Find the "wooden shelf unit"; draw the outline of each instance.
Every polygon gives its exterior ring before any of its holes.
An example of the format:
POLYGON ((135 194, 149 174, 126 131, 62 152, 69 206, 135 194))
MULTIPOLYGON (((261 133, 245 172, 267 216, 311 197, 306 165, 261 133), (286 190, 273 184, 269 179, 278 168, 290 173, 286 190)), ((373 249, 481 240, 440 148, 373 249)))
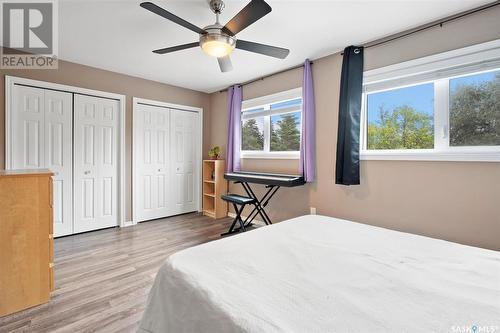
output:
POLYGON ((37 305, 48 302, 51 293, 54 289, 53 214, 52 208, 53 196, 52 172, 48 170, 14 170, 10 171, 0 170, 0 317, 37 305))
POLYGON ((203 214, 213 218, 219 218, 226 217, 228 209, 227 204, 224 200, 221 199, 221 195, 227 193, 227 182, 224 178, 225 160, 203 160, 203 182, 202 186, 203 192, 203 214))

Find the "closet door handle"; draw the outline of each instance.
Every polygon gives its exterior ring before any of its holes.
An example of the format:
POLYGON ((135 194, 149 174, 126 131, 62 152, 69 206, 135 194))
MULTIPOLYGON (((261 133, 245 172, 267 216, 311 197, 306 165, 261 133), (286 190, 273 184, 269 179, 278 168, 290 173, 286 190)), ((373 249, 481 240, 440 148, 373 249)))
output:
POLYGON ((92 172, 89 170, 85 171, 84 172, 85 175, 88 175, 92 172))

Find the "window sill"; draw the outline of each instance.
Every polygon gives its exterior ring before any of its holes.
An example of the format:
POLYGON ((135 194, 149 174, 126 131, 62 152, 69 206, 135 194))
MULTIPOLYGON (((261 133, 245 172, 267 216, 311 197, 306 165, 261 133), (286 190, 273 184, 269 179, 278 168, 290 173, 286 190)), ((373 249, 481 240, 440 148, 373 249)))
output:
POLYGON ((500 149, 492 149, 485 151, 451 151, 441 152, 429 150, 423 151, 403 151, 399 150, 391 151, 376 150, 370 151, 360 151, 360 160, 386 160, 409 161, 454 161, 477 162, 500 162, 500 149))
POLYGON ((272 153, 252 152, 242 152, 240 157, 242 158, 240 159, 278 159, 293 160, 297 160, 301 157, 299 152, 276 152, 272 153))

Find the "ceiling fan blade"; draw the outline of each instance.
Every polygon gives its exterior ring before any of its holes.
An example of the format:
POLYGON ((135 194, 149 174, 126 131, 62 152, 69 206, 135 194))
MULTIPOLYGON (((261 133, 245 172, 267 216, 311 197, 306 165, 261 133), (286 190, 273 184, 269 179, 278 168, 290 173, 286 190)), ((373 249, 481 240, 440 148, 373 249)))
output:
POLYGON ((173 52, 186 49, 195 47, 199 46, 199 42, 194 42, 192 43, 184 44, 171 47, 164 48, 155 50, 152 52, 159 54, 164 54, 173 52))
POLYGON ((248 4, 222 28, 222 31, 229 35, 233 36, 266 15, 271 12, 272 8, 263 0, 253 0, 248 4))
POLYGON ((283 48, 257 43, 243 40, 236 40, 236 48, 244 50, 269 56, 281 59, 285 59, 289 54, 290 50, 283 48))
POLYGON ((206 34, 206 31, 194 25, 158 6, 150 2, 141 2, 140 6, 150 11, 171 21, 178 24, 199 34, 206 34))
POLYGON ((228 55, 224 57, 217 58, 221 72, 227 72, 232 70, 233 68, 231 60, 229 55, 228 55))

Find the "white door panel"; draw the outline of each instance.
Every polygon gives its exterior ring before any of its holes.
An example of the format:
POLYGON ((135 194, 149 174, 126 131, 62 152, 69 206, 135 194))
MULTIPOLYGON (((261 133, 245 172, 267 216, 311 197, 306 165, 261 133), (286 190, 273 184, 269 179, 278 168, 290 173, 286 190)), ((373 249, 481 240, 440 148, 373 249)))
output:
POLYGON ((81 232, 109 227, 117 225, 118 157, 118 112, 119 101, 75 94, 74 129, 74 226, 75 232, 81 232))
POLYGON ((142 221, 159 218, 171 215, 170 211, 168 190, 169 186, 169 150, 170 146, 169 125, 169 109, 142 104, 138 104, 138 108, 133 122, 134 168, 134 183, 133 187, 134 195, 134 220, 138 221, 142 221))
POLYGON ((44 111, 44 90, 36 88, 15 85, 13 89, 12 136, 12 168, 17 169, 23 169, 44 168, 44 120, 45 116, 44 111))
POLYGON ((173 177, 174 179, 172 191, 172 197, 175 198, 172 209, 174 214, 181 214, 197 210, 197 191, 198 181, 195 182, 195 178, 196 168, 199 168, 197 161, 198 149, 196 149, 198 143, 197 136, 199 135, 198 124, 198 113, 178 110, 171 110, 171 129, 173 141, 172 152, 173 177))
POLYGON ((45 156, 45 167, 54 172, 53 181, 53 198, 54 236, 60 236, 68 235, 73 233, 72 199, 73 195, 72 182, 72 94, 64 92, 45 90, 45 134, 44 138, 45 156))
POLYGON ((46 168, 54 172, 53 183, 53 202, 54 236, 61 236, 73 233, 72 222, 72 94, 64 92, 14 85, 12 92, 11 130, 12 134, 12 162, 10 168, 19 169, 46 168))

